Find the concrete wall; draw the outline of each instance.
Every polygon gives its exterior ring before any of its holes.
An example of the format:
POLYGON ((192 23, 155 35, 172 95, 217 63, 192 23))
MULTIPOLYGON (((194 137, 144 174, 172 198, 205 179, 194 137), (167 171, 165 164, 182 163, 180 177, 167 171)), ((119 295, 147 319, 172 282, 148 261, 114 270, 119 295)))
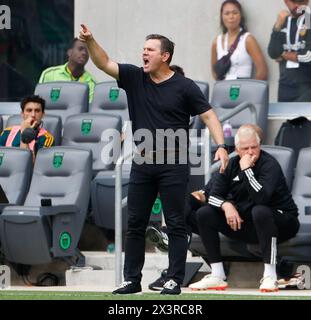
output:
MULTIPOLYGON (((219 23, 219 12, 222 0, 96 0, 75 0, 75 30, 78 35, 80 22, 85 23, 89 26, 98 42, 105 48, 107 52, 115 61, 131 63, 141 65, 141 56, 145 35, 152 33, 158 33, 166 35, 174 41, 176 45, 173 63, 183 67, 187 76, 195 80, 208 81, 211 87, 214 82, 211 75, 210 56, 211 44, 215 36, 220 32, 219 23)), ((284 0, 240 0, 245 10, 249 31, 256 37, 266 57, 269 66, 270 98, 271 102, 275 102, 276 98, 278 74, 278 65, 267 56, 267 47, 272 27, 280 10, 285 8, 284 0)), ((100 71, 90 62, 87 68, 100 81, 110 79, 100 71)))

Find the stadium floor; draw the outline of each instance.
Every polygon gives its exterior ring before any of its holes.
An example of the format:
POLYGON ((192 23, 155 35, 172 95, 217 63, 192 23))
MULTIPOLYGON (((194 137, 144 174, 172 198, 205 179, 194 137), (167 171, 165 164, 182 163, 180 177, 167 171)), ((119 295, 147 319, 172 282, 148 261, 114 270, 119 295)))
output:
POLYGON ((0 290, 0 300, 86 300, 311 300, 311 290, 281 290, 276 293, 261 293, 256 289, 228 289, 225 291, 216 291, 212 290, 208 291, 198 291, 194 292, 187 288, 183 288, 181 296, 173 296, 169 297, 165 296, 160 296, 159 292, 144 290, 142 294, 138 294, 123 296, 116 296, 111 294, 112 289, 105 288, 85 287, 81 288, 75 287, 23 287, 13 286, 8 289, 0 290))

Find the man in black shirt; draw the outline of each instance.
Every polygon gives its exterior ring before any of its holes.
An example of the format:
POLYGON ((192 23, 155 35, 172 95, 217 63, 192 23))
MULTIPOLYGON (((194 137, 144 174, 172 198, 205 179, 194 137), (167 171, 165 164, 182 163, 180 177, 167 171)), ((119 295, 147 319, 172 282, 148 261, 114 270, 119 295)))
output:
POLYGON ((208 127, 215 141, 219 146, 215 158, 221 160, 221 170, 225 170, 228 160, 228 156, 225 148, 221 124, 201 92, 194 82, 170 70, 169 65, 173 55, 174 44, 164 36, 156 35, 147 36, 143 52, 143 68, 127 64, 118 64, 111 60, 103 49, 99 46, 86 26, 82 25, 80 40, 85 41, 88 47, 92 59, 96 66, 117 80, 120 87, 126 90, 134 138, 139 136, 142 132, 151 138, 141 146, 140 141, 135 141, 137 148, 137 155, 134 159, 131 171, 128 195, 128 229, 126 237, 124 275, 125 282, 112 293, 121 294, 127 294, 141 291, 141 272, 144 263, 145 243, 145 233, 149 220, 151 208, 159 191, 162 200, 165 218, 171 245, 169 249, 169 266, 166 283, 160 294, 180 294, 180 285, 184 278, 187 247, 187 240, 183 210, 186 193, 189 169, 187 162, 189 122, 190 116, 199 114, 208 127), (186 155, 186 162, 171 163, 172 157, 174 161, 181 155, 186 155), (167 146, 157 148, 165 135, 167 146), (164 159, 161 164, 157 163, 158 158, 164 159), (164 134, 164 130, 170 130, 171 134, 164 134), (175 134, 181 133, 180 140, 175 134), (143 157, 145 161, 139 163, 143 157))
POLYGON ((265 266, 260 288, 261 292, 273 292, 278 290, 277 284, 276 265, 277 243, 287 240, 295 236, 299 228, 298 213, 297 207, 293 200, 280 166, 278 162, 270 155, 260 149, 260 139, 255 129, 246 125, 240 127, 235 137, 235 143, 237 155, 230 160, 228 166, 223 174, 217 173, 205 190, 206 198, 203 194, 195 196, 200 200, 209 203, 197 210, 195 214, 197 228, 206 250, 208 259, 211 265, 212 273, 206 276, 198 282, 190 285, 193 290, 220 289, 225 289, 227 285, 226 279, 221 258, 219 232, 231 238, 240 240, 250 243, 259 243, 262 253, 265 266))
POLYGON ((311 82, 311 39, 310 20, 310 9, 305 10, 305 15, 303 17, 301 7, 309 5, 309 0, 284 0, 289 10, 284 10, 279 13, 278 18, 273 28, 269 44, 268 51, 271 58, 276 60, 279 64, 280 70, 278 97, 278 102, 292 102, 296 101, 303 102, 311 102, 311 96, 310 92, 311 82))

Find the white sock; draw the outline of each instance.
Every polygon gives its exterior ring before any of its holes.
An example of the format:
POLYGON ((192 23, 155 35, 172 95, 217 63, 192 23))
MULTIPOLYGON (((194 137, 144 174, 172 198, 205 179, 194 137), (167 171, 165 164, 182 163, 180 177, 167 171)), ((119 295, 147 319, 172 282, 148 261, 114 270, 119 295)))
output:
POLYGON ((226 276, 224 271, 223 264, 224 263, 220 262, 218 263, 211 263, 210 265, 212 270, 211 275, 217 277, 218 277, 224 280, 226 279, 226 276))
POLYGON ((269 276, 273 279, 277 280, 276 267, 276 265, 274 264, 264 264, 264 273, 263 277, 265 277, 269 276))

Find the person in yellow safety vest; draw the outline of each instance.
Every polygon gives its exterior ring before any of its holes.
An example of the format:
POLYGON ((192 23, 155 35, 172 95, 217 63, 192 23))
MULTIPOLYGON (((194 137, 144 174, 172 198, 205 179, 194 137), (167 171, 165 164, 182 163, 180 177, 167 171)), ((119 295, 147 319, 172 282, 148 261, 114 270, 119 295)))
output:
POLYGON ((94 89, 96 84, 96 80, 94 78, 89 72, 85 70, 85 66, 89 59, 89 54, 87 49, 86 44, 75 38, 72 43, 70 47, 67 51, 68 61, 63 65, 56 66, 50 67, 44 70, 41 75, 39 79, 39 83, 51 82, 58 81, 75 81, 88 84, 89 88, 89 102, 92 102, 94 93, 94 89))

